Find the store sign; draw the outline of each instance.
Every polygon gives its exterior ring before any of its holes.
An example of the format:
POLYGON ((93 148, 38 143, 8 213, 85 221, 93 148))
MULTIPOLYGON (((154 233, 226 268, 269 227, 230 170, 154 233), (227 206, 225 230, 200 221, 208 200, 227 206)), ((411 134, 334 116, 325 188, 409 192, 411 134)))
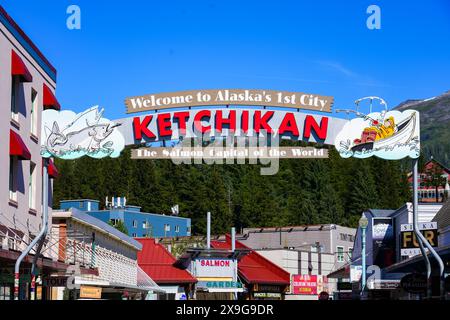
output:
POLYGON ((243 287, 242 283, 233 281, 208 281, 210 282, 206 282, 206 287, 209 289, 234 289, 243 288, 243 287))
POLYGON ((396 160, 408 157, 416 159, 420 154, 420 143, 419 112, 412 110, 406 110, 402 112, 397 111, 379 112, 374 112, 367 115, 357 112, 358 117, 348 122, 337 135, 335 142, 335 146, 342 158, 354 157, 359 158, 367 158, 373 156, 389 160, 396 160))
POLYGON ((362 274, 362 266, 360 265, 351 265, 350 270, 350 280, 352 283, 359 282, 361 278, 362 274))
POLYGON ((410 293, 425 293, 427 289, 427 279, 425 275, 416 273, 410 273, 412 274, 408 274, 401 279, 400 286, 406 291, 410 293))
POLYGON ((351 291, 352 289, 352 283, 350 282, 338 282, 337 285, 337 290, 340 291, 351 291))
POLYGON ((274 293, 258 292, 254 292, 253 294, 254 298, 265 298, 280 299, 282 297, 281 293, 274 293))
POLYGON ((46 287, 67 287, 67 283, 68 277, 46 277, 48 278, 44 278, 42 284, 46 287))
POLYGON ((373 248, 372 246, 374 264, 382 268, 389 266, 395 263, 396 256, 395 251, 396 247, 396 243, 394 235, 393 221, 392 218, 373 218, 372 221, 372 232, 373 248))
POLYGON ((100 299, 102 294, 102 288, 100 287, 85 286, 81 286, 80 289, 80 296, 78 296, 82 299, 100 299))
POLYGON ((212 258, 210 259, 198 259, 194 261, 194 275, 198 278, 212 278, 210 277, 219 278, 227 278, 236 279, 237 273, 237 264, 235 260, 229 259, 218 259, 212 258))
MULTIPOLYGON (((401 256, 407 256, 416 255, 420 254, 420 247, 415 234, 413 230, 413 224, 401 224, 401 256)), ((438 239, 437 222, 430 222, 426 223, 419 223, 419 230, 432 247, 438 247, 438 239)))
POLYGON ((327 277, 318 275, 293 275, 292 280, 291 289, 293 294, 308 295, 317 295, 321 292, 325 291, 327 284, 327 277))
POLYGON ((59 111, 51 109, 42 111, 42 119, 41 142, 42 140, 41 153, 42 157, 47 158, 54 157, 69 160, 87 156, 94 158, 115 157, 119 156, 125 145, 123 135, 116 129, 119 125, 103 117, 104 110, 96 106, 77 114, 69 110, 59 111))
POLYGON ((273 106, 298 109, 305 109, 317 111, 331 112, 331 107, 333 103, 334 97, 296 92, 292 92, 267 90, 218 89, 220 90, 197 90, 154 94, 132 97, 126 99, 127 113, 132 113, 146 111, 160 110, 170 108, 174 108, 198 106, 224 106, 231 105, 254 106, 273 106))

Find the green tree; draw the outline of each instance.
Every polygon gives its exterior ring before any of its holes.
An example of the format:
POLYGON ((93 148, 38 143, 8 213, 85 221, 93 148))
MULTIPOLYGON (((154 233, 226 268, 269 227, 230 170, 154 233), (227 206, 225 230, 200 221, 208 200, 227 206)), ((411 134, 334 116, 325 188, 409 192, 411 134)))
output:
POLYGON ((115 225, 112 221, 109 221, 108 224, 112 226, 119 231, 127 235, 128 235, 128 231, 127 228, 122 220, 116 220, 116 221, 115 225))

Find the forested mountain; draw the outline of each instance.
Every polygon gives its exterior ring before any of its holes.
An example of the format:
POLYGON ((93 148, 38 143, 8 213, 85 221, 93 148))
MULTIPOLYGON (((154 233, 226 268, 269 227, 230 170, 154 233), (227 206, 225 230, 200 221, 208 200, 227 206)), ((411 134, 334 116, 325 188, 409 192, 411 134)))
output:
POLYGON ((272 176, 261 176, 259 165, 175 165, 169 160, 130 160, 130 149, 126 149, 119 159, 105 159, 97 160, 86 157, 72 161, 56 161, 61 176, 55 180, 54 197, 55 208, 59 208, 59 200, 66 199, 88 198, 101 200, 103 208, 105 196, 126 196, 129 204, 142 206, 143 211, 169 214, 171 206, 179 204, 181 216, 190 217, 194 234, 204 234, 206 229, 205 217, 207 211, 211 211, 213 217, 212 232, 216 234, 226 232, 234 225, 239 229, 245 227, 282 226, 323 223, 332 223, 355 226, 363 210, 370 208, 397 208, 410 199, 410 195, 405 173, 399 161, 386 161, 374 158, 364 160, 356 159, 342 159, 332 147, 329 159, 281 159, 279 173, 272 176))
POLYGON ((438 96, 422 100, 406 100, 394 109, 401 110, 410 109, 418 110, 420 113, 421 137, 422 143, 422 152, 425 159, 429 159, 432 156, 448 168, 450 165, 450 91, 448 91, 443 94, 438 96))

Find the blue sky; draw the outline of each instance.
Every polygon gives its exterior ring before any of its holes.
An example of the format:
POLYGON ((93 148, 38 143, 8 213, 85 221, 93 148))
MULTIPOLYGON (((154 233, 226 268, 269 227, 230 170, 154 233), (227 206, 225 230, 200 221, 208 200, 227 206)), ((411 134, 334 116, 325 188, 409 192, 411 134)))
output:
POLYGON ((79 111, 96 104, 105 107, 107 116, 111 118, 125 117, 124 99, 129 96, 170 91, 197 89, 247 88, 295 91, 335 96, 335 108, 350 107, 355 99, 368 95, 380 95, 392 107, 407 99, 432 97, 450 89, 450 1, 443 0, 429 1, 235 1, 173 1, 39 0, 2 0, 2 5, 30 37, 58 70, 58 82, 57 95, 64 109, 79 111), (74 3, 81 8, 81 30, 68 30, 66 26, 66 8, 74 3), (366 26, 366 9, 372 3, 381 7, 381 30, 369 30, 366 26))

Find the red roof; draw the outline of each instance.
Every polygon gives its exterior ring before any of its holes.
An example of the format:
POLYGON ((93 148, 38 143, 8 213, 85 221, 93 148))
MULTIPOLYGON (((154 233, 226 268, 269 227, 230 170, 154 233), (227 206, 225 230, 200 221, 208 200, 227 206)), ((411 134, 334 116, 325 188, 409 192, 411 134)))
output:
POLYGON ((155 239, 149 238, 137 238, 135 239, 143 245, 142 250, 138 252, 138 265, 145 272, 158 284, 163 284, 194 283, 198 281, 187 271, 177 268, 173 265, 176 260, 164 246, 155 242, 155 239))
MULTIPOLYGON (((290 273, 279 267, 256 252, 252 250, 249 254, 243 257, 238 263, 238 272, 240 277, 246 282, 250 284, 261 284, 290 285, 290 273)), ((211 247, 219 249, 231 249, 231 238, 228 234, 226 237, 226 241, 211 241, 211 247)), ((238 241, 236 241, 236 248, 251 249, 238 241)))

